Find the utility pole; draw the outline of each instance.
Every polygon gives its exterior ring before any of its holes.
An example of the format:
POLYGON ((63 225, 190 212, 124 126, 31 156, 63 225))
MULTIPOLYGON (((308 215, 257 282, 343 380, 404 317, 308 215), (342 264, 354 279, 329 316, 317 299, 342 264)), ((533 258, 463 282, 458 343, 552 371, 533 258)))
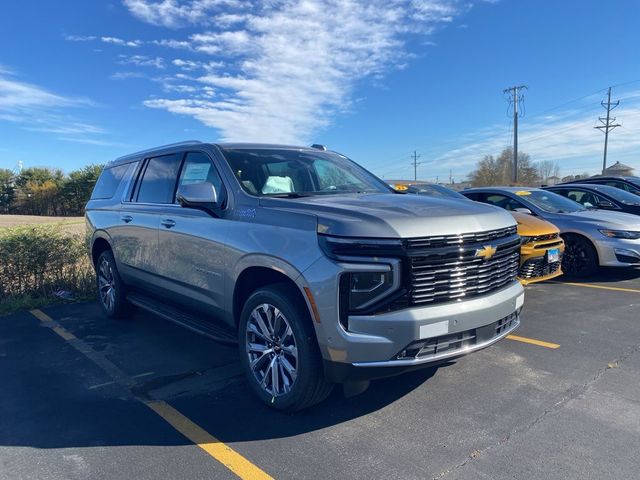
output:
POLYGON ((513 165, 512 180, 514 184, 517 183, 518 169, 518 119, 519 115, 518 108, 518 104, 524 101, 524 95, 520 91, 529 88, 525 85, 520 85, 507 88, 503 90, 503 93, 509 95, 509 102, 514 104, 513 115, 513 120, 514 124, 513 131, 513 165))
POLYGON ((615 124, 616 119, 615 117, 611 118, 611 111, 619 105, 620 101, 611 102, 611 86, 608 90, 607 102, 602 101, 601 104, 607 111, 606 117, 599 117, 599 121, 603 124, 593 127, 605 132, 604 152, 603 159, 602 175, 605 174, 607 159, 608 133, 612 130, 621 125, 622 124, 615 124))
POLYGON ((423 162, 417 162, 417 159, 421 157, 420 153, 419 155, 414 149, 414 151, 412 155, 413 161, 412 163, 414 167, 414 181, 418 180, 417 179, 417 166, 423 162))

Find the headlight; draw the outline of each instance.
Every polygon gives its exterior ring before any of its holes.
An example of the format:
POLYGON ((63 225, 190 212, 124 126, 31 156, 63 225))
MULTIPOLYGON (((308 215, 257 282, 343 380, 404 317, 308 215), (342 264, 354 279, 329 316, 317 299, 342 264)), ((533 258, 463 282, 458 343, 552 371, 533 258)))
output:
POLYGON ((640 239, 640 231, 630 231, 614 230, 600 229, 599 231, 605 236, 611 238, 634 239, 640 239))
POLYGON ((391 271, 385 272, 353 272, 344 274, 348 283, 349 293, 349 311, 360 310, 375 302, 385 296, 390 289, 393 288, 393 275, 391 271))
POLYGON ((521 244, 527 244, 533 241, 534 237, 530 236, 521 236, 521 244))

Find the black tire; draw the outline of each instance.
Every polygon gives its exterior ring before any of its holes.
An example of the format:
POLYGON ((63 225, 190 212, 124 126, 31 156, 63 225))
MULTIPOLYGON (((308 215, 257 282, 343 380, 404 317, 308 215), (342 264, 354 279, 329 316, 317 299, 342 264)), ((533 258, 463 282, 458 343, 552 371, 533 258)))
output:
POLYGON ((565 250, 562 261, 562 269, 565 275, 576 277, 586 277, 595 273, 599 266, 599 261, 597 252, 595 248, 589 240, 581 236, 575 235, 567 235, 563 237, 565 242, 565 250))
POLYGON ((282 411, 298 411, 309 407, 324 400, 331 392, 333 385, 325 380, 322 359, 313 327, 307 308, 300 298, 291 293, 291 285, 277 284, 256 290, 246 301, 241 314, 239 325, 239 349, 242 366, 250 386, 259 398, 269 407, 282 411), (286 366, 295 368, 295 378, 287 391, 284 385, 280 392, 274 392, 272 371, 261 372, 253 370, 249 363, 260 356, 260 361, 256 364, 264 367, 275 366, 278 381, 292 381, 286 366), (252 315, 255 311, 271 334, 268 339, 255 330, 258 323, 252 315), (260 353, 249 348, 250 341, 253 346, 271 346, 272 353, 260 353), (268 314, 265 305, 278 309, 282 316, 268 314), (297 359, 290 352, 292 344, 296 349, 297 359), (260 375, 268 383, 262 387, 259 379, 260 375), (290 327, 291 333, 287 334, 286 325, 290 327), (268 318, 273 318, 273 323, 268 323, 268 318), (271 328, 275 324, 276 328, 271 328))
POLYGON ((109 318, 120 319, 127 318, 131 312, 130 304, 126 300, 126 288, 119 275, 114 257, 111 250, 106 250, 100 254, 96 263, 96 286, 98 301, 103 311, 109 318), (110 280, 107 287, 104 281, 109 279, 110 275, 110 280), (108 286, 111 290, 107 291, 108 286))

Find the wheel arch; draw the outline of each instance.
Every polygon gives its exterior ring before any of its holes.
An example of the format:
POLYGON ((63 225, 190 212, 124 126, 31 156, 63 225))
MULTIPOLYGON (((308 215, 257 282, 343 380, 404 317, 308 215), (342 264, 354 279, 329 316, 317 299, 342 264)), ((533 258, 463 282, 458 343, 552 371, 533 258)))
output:
POLYGON ((310 307, 308 299, 305 295, 296 281, 300 274, 294 278, 282 269, 269 267, 264 265, 249 266, 242 270, 236 278, 233 290, 231 310, 233 320, 236 327, 239 325, 240 315, 246 301, 251 295, 254 292, 260 288, 276 284, 285 284, 289 286, 295 297, 305 305, 310 321, 313 317, 313 313, 310 307))
POLYGON ((113 250, 110 242, 110 238, 103 232, 96 232, 96 233, 91 244, 91 251, 90 251, 92 263, 95 268, 98 258, 104 251, 109 250, 113 250))

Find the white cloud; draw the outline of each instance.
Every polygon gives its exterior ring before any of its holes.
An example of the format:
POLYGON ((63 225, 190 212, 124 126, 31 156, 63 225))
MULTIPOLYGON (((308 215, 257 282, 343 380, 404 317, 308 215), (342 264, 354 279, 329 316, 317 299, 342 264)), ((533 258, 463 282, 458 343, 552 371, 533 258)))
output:
POLYGON ((80 121, 66 112, 71 108, 93 106, 92 102, 84 98, 63 96, 49 91, 44 88, 18 80, 13 73, 0 65, 0 120, 17 124, 27 130, 71 137, 81 140, 91 140, 86 135, 103 134, 107 132, 102 128, 86 122, 80 121))
MULTIPOLYGON (((455 16, 469 8, 469 3, 455 0, 311 0, 296 2, 273 0, 258 3, 215 0, 177 1, 123 0, 133 15, 149 23, 174 28, 186 25, 203 29, 189 37, 192 50, 224 61, 226 70, 215 70, 199 77, 200 94, 149 99, 144 105, 194 117, 205 124, 219 130, 223 139, 304 143, 312 139, 317 132, 330 124, 335 114, 349 109, 356 83, 367 76, 378 81, 391 69, 403 67, 410 58, 405 43, 418 34, 426 37, 439 25, 451 22, 455 16)), ((185 71, 190 66, 173 64, 185 71)))
POLYGON ((159 69, 163 69, 165 67, 164 63, 164 59, 160 57, 151 57, 143 55, 119 55, 120 60, 119 61, 120 64, 129 65, 133 65, 141 67, 154 67, 159 69))
MULTIPOLYGON (((222 7, 240 7, 244 4, 239 0, 193 0, 185 2, 177 0, 164 0, 158 1, 136 0, 124 0, 124 4, 126 5, 133 15, 146 22, 157 25, 173 28, 185 25, 209 21, 211 20, 210 14, 215 11, 219 11, 222 7)), ((250 2, 244 2, 245 5, 250 2)))
POLYGON ((66 35, 65 38, 66 40, 76 42, 87 42, 96 40, 97 38, 96 36, 92 36, 72 35, 66 35))
POLYGON ((134 47, 138 47, 142 45, 142 42, 139 40, 131 40, 127 41, 117 37, 107 36, 103 36, 99 39, 104 43, 113 44, 119 46, 134 47))
POLYGON ((144 74, 140 72, 127 71, 124 71, 120 72, 116 72, 109 77, 113 80, 124 80, 136 78, 144 78, 145 76, 144 74))

